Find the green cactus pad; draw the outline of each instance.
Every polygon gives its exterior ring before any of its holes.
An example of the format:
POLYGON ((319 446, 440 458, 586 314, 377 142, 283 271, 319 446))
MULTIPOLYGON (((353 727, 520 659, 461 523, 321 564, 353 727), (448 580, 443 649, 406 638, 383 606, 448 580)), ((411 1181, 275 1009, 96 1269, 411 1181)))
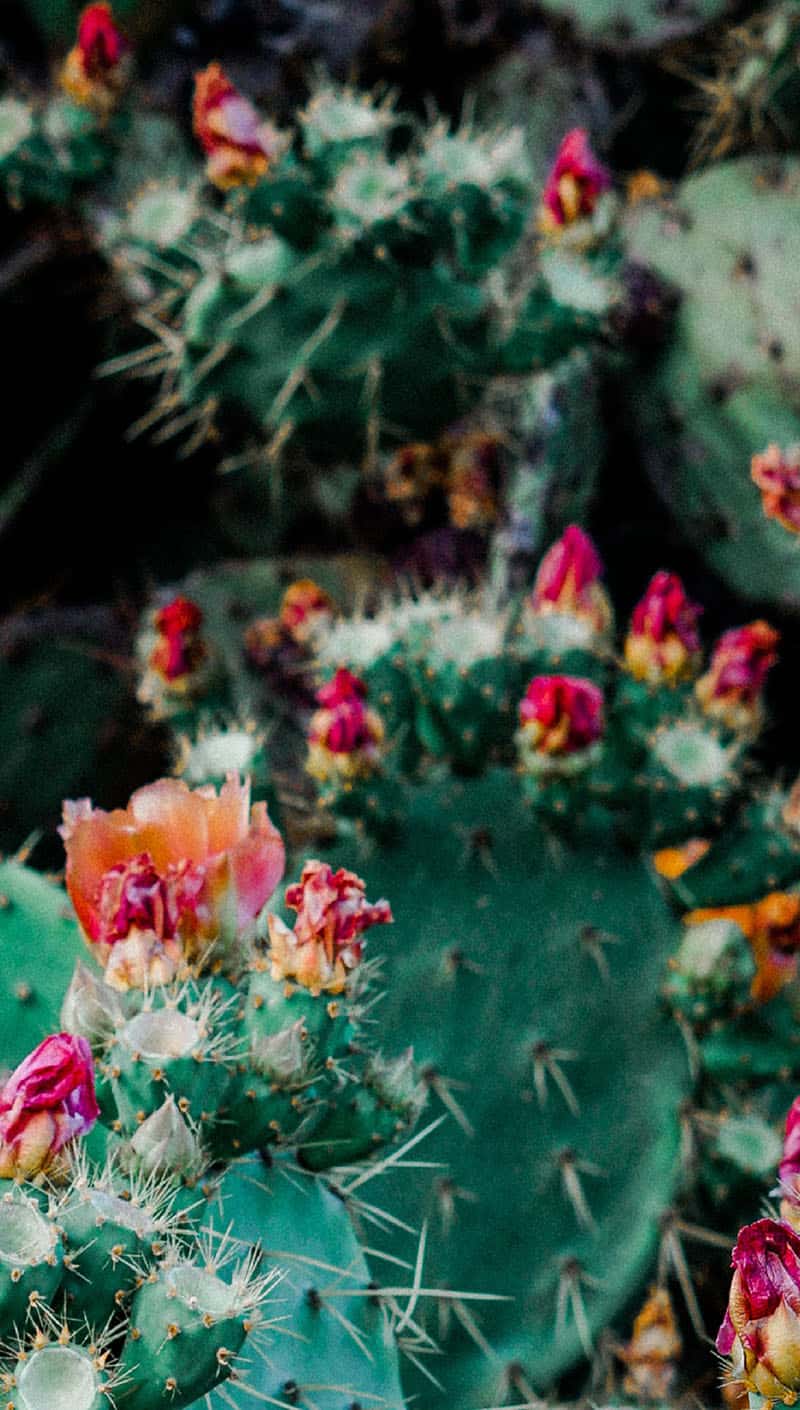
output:
POLYGON ((396 1345, 379 1298, 365 1295, 374 1286, 346 1204, 327 1182, 300 1168, 289 1156, 265 1162, 252 1157, 231 1167, 221 1184, 219 1212, 214 1204, 209 1208, 220 1228, 233 1216, 236 1238, 245 1247, 259 1245, 267 1265, 280 1267, 284 1274, 274 1298, 275 1326, 266 1325, 258 1336, 260 1355, 253 1357, 243 1377, 246 1384, 238 1389, 234 1383, 209 1398, 213 1410, 240 1410, 265 1396, 284 1404, 314 1404, 316 1410, 338 1410, 358 1404, 402 1407, 396 1345), (284 1335, 283 1327, 291 1328, 292 1336, 284 1335))
POLYGON ((35 1198, 30 1197, 20 1188, 13 1188, 0 1195, 0 1333, 6 1339, 18 1328, 24 1327, 37 1300, 47 1301, 55 1292, 62 1278, 62 1245, 57 1228, 44 1214, 35 1198))
POLYGON ((625 52, 656 49, 676 40, 695 34, 725 14, 727 7, 726 0, 701 0, 696 4, 684 3, 668 7, 653 0, 587 0, 543 0, 542 7, 544 13, 559 21, 568 20, 582 40, 599 48, 625 52))
POLYGON ((0 862, 0 949, 4 989, 2 1004, 4 1039, 2 1061, 9 1068, 16 1066, 45 1036, 58 1028, 61 1003, 70 980, 76 959, 84 953, 84 945, 65 893, 55 882, 15 861, 0 862))
POLYGON ((674 337, 652 372, 632 387, 630 401, 638 425, 642 451, 653 480, 684 531, 698 547, 709 566, 743 597, 796 609, 800 603, 800 539, 762 511, 762 496, 750 477, 751 458, 773 442, 785 448, 800 441, 800 332, 786 300, 786 272, 800 262, 800 161, 752 157, 732 161, 690 177, 678 189, 674 203, 643 203, 631 209, 625 222, 629 253, 677 286, 682 295, 674 337))
POLYGON ((545 1386, 587 1351, 571 1297, 580 1297, 591 1338, 617 1314, 645 1278, 659 1237, 659 1218, 675 1196, 679 1176, 677 1112, 690 1087, 682 1037, 659 1010, 661 970, 676 941, 676 925, 646 865, 618 848, 611 831, 583 851, 571 851, 534 824, 507 772, 497 771, 482 779, 419 787, 397 846, 366 853, 362 866, 371 892, 391 895, 397 924, 370 946, 385 959, 386 995, 379 1012, 382 1031, 412 1043, 431 1086, 457 1102, 472 1130, 467 1135, 454 1119, 430 1144, 426 1156, 448 1164, 433 1200, 413 1176, 391 1178, 392 1207, 413 1223, 429 1219, 427 1286, 484 1291, 515 1299, 480 1309, 481 1329, 494 1350, 489 1358, 464 1334, 448 1343, 443 1375, 449 1405, 467 1408, 501 1404, 513 1392, 515 1365, 533 1386, 545 1386), (454 1198, 456 1217, 449 1223, 448 1208, 454 1198))
POLYGON ((103 1390, 105 1379, 100 1368, 88 1353, 81 1348, 53 1342, 38 1349, 20 1360, 13 1373, 14 1403, 21 1410, 103 1410, 108 1402, 103 1390))

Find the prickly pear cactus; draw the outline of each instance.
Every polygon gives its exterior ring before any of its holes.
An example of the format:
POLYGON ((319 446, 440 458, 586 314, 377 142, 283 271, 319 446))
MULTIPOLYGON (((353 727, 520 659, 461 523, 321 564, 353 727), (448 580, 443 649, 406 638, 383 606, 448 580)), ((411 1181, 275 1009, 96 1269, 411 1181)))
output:
MULTIPOLYGON (((452 1331, 442 1378, 450 1403, 466 1409, 528 1399, 585 1356, 646 1278, 662 1234, 662 1220, 681 1192, 680 1113, 691 1087, 685 1038, 662 994, 665 969, 682 942, 681 926, 650 852, 658 850, 665 875, 675 848, 688 837, 711 836, 737 811, 743 762, 761 724, 760 689, 776 653, 777 633, 760 621, 723 636, 703 671, 696 609, 673 574, 657 573, 635 612, 621 658, 615 655, 611 612, 592 542, 574 525, 543 559, 533 589, 502 606, 460 593, 402 594, 341 617, 319 612, 319 595, 301 583, 261 630, 265 643, 296 628, 299 602, 308 607, 283 688, 288 692, 300 660, 319 684, 314 713, 294 697, 295 723, 306 721, 305 763, 322 808, 315 819, 299 779, 287 807, 303 832, 322 828, 324 855, 336 866, 356 849, 363 872, 392 892, 397 943, 384 948, 386 991, 380 1023, 413 1037, 424 1080, 448 1120, 429 1148, 446 1166, 430 1193, 400 1170, 392 1186, 403 1218, 426 1229, 429 1286, 439 1290, 440 1314, 452 1331), (477 1287, 499 1299, 475 1311, 468 1294, 477 1287)), ((225 591, 225 569, 192 584, 209 598, 225 591)), ((396 1077, 383 1102, 402 1109, 403 1086, 396 1077)), ((253 631, 247 626, 239 639, 240 660, 253 631)), ((236 644, 228 619, 228 660, 236 644)))
POLYGON ((58 884, 16 860, 0 861, 0 955, 2 959, 3 991, 0 1006, 5 1034, 2 1056, 3 1066, 15 1066, 52 1027, 81 947, 79 932, 65 893, 58 884), (37 944, 48 957, 46 966, 37 957, 37 944))
MULTIPOLYGON (((385 100, 326 82, 317 85, 292 134, 259 127, 263 151, 246 179, 239 173, 220 212, 193 183, 167 184, 146 194, 118 223, 115 260, 122 269, 127 257, 146 278, 149 255, 154 318, 169 316, 153 348, 154 367, 161 371, 168 355, 170 392, 158 400, 151 423, 161 436, 187 432, 192 443, 217 421, 240 425, 273 461, 285 446, 326 462, 373 455, 381 445, 430 437, 475 403, 474 389, 493 373, 541 368, 598 331, 617 295, 612 262, 602 276, 604 307, 586 305, 578 256, 564 273, 556 258, 539 272, 526 260, 523 296, 505 291, 498 273, 535 214, 536 199, 519 130, 483 132, 438 121, 422 127, 409 122, 385 100)), ((226 152, 205 129, 203 101, 211 83, 232 102, 233 91, 216 65, 198 77, 194 129, 209 153, 209 175, 230 189, 237 177, 219 171, 226 152)), ((147 357, 144 348, 134 356, 140 371, 147 357)))
POLYGON ((723 0, 703 0, 694 6, 684 3, 668 8, 651 0, 592 0, 588 3, 575 4, 575 0, 544 0, 542 8, 545 14, 557 21, 567 21, 581 40, 592 46, 621 53, 654 50, 682 38, 696 34, 724 15, 727 8, 723 0))
POLYGON ((800 402, 797 395, 800 348, 795 320, 787 316, 785 273, 800 257, 797 216, 800 193, 800 167, 793 158, 748 158, 728 162, 686 179, 672 201, 644 203, 630 209, 626 225, 629 252, 675 284, 682 294, 674 335, 654 369, 631 389, 630 403, 638 423, 643 457, 654 481, 684 531, 699 547, 711 568, 742 596, 796 609, 800 596, 800 552, 792 518, 792 448, 800 439, 800 402))
POLYGON ((28 1018, 8 1017, 5 1054, 14 1070, 0 1088, 0 1384, 23 1410, 97 1410, 109 1397, 128 1410, 249 1403, 253 1398, 334 1410, 366 1401, 401 1405, 397 1336, 419 1293, 395 1275, 384 1292, 369 1269, 354 1225, 375 1152, 405 1139, 427 1097, 408 1048, 396 1059, 370 1047, 364 1026, 373 967, 362 959, 367 930, 393 920, 388 901, 367 902, 364 884, 353 872, 310 860, 286 893, 285 920, 266 909, 284 869, 284 845, 261 803, 249 807, 249 787, 230 774, 219 792, 165 778, 135 793, 126 809, 107 813, 84 800, 65 804, 66 883, 75 918, 60 888, 12 863, 0 869, 5 970, 12 983, 23 954, 35 971, 29 994, 14 996, 28 1018), (57 991, 81 931, 89 949, 62 995, 59 1032, 57 991), (48 1033, 20 1063, 10 1049, 24 1043, 34 1020, 48 1033), (335 1166, 337 1186, 324 1176, 335 1166))

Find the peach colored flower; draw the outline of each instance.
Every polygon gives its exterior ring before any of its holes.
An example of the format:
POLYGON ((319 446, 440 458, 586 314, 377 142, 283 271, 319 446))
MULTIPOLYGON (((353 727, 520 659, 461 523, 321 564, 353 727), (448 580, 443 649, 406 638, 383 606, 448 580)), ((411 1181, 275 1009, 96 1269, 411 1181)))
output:
POLYGON ((270 164, 285 150, 286 140, 269 124, 263 121, 254 106, 238 92, 219 64, 214 63, 196 74, 193 107, 193 126, 195 135, 207 156, 207 176, 221 190, 254 185, 264 176, 270 164))
POLYGON ((284 845, 262 802, 250 807, 250 786, 231 774, 218 794, 212 785, 192 790, 180 779, 162 779, 135 792, 126 809, 104 812, 87 799, 65 803, 62 833, 67 853, 67 886, 85 936, 106 969, 106 981, 121 989, 170 980, 186 962, 201 965, 213 946, 222 958, 252 938, 257 919, 284 874, 284 845))

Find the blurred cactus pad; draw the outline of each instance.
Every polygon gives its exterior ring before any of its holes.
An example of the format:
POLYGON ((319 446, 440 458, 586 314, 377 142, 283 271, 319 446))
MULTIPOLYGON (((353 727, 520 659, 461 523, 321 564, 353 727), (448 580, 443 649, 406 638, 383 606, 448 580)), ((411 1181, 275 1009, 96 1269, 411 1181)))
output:
MULTIPOLYGON (((763 718, 759 695, 778 635, 759 622, 723 637, 704 672, 695 609, 672 574, 657 573, 633 619, 620 664, 596 552, 573 526, 542 560, 533 590, 499 610, 487 597, 458 593, 388 595, 357 615, 340 615, 302 583, 280 605, 275 584, 261 595, 257 619, 243 625, 242 601, 267 579, 260 565, 196 575, 185 587, 207 614, 206 650, 226 668, 192 700, 187 679, 171 707, 167 683, 155 707, 189 735, 208 707, 229 708, 249 685, 251 708, 293 727, 273 755, 290 824, 337 865, 355 854, 372 889, 392 895, 395 923, 389 943, 372 942, 384 962, 378 1027, 413 1043, 423 1078, 448 1119, 425 1154, 446 1166, 430 1190, 399 1170, 392 1181, 393 1208, 426 1233, 427 1286, 440 1289, 448 1358, 436 1371, 451 1404, 474 1410, 542 1390, 585 1356, 644 1283, 689 1172, 681 1158, 681 1111, 692 1090, 685 1038, 663 998, 666 968, 682 941, 678 912, 660 874, 682 841, 718 831, 749 795, 744 764, 763 718), (743 648, 744 693, 726 691, 722 667, 743 648), (458 1294, 477 1288, 501 1300, 475 1308, 458 1294), (318 802, 297 774, 307 749, 318 802), (292 638, 305 599, 304 645, 292 638), (313 685, 323 685, 309 722, 313 685)), ((434 1405, 437 1397, 414 1380, 413 1389, 434 1405)))

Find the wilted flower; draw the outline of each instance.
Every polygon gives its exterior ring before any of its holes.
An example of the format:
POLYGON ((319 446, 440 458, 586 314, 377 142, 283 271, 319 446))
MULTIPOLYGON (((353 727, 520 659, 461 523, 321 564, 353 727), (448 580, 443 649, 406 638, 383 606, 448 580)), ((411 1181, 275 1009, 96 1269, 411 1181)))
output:
POLYGON ((481 432, 473 432, 458 436, 447 437, 444 444, 448 457, 446 492, 450 521, 457 529, 483 531, 490 527, 497 519, 500 472, 500 441, 497 436, 481 432))
POLYGON ((423 516, 426 501, 434 490, 443 490, 446 481, 449 461, 444 444, 440 441, 434 443, 414 442, 403 446, 390 457, 383 470, 383 488, 387 499, 398 506, 406 522, 410 524, 418 524, 423 516))
POLYGON ((135 792, 126 809, 109 812, 93 808, 89 799, 65 803, 62 833, 67 853, 67 886, 85 936, 106 969, 106 981, 118 990, 170 980, 185 961, 200 963, 215 942, 219 956, 251 938, 257 918, 283 875, 285 847, 262 802, 250 807, 250 786, 231 774, 218 794, 212 785, 191 791, 182 780, 162 779, 135 792))
POLYGON ((555 614, 571 616, 588 623, 595 632, 602 633, 608 630, 612 617, 610 601, 600 584, 602 563, 592 539, 576 525, 569 525, 559 540, 550 547, 542 560, 538 570, 529 602, 530 610, 537 615, 555 614))
POLYGON ((601 737, 604 725, 602 691, 589 680, 564 676, 538 676, 531 681, 519 708, 521 726, 538 752, 550 755, 569 755, 586 749, 601 737))
POLYGON ((662 570, 653 576, 643 597, 634 609, 629 632, 625 642, 625 661, 627 669, 635 678, 657 684, 676 681, 692 674, 699 659, 700 641, 697 629, 697 620, 702 609, 688 600, 680 577, 662 570))
POLYGON ((800 1389, 800 1238, 788 1225, 769 1219, 763 1219, 740 1230, 732 1256, 733 1275, 727 1311, 716 1340, 717 1349, 722 1355, 731 1357, 735 1379, 749 1391, 762 1396, 769 1402, 779 1400, 786 1404, 795 1404, 800 1389))
POLYGON ((363 681, 344 668, 340 668, 332 679, 319 689, 316 698, 320 707, 312 716, 308 733, 309 749, 306 767, 312 776, 322 782, 336 781, 346 783, 358 778, 368 777, 380 762, 384 735, 383 725, 378 715, 366 704, 367 688, 363 681))
POLYGON ((84 9, 79 17, 76 42, 65 60, 60 77, 62 87, 74 102, 105 116, 114 108, 127 77, 129 46, 124 36, 114 21, 110 4, 102 2, 91 4, 84 9))
POLYGON ((245 645, 248 656, 253 665, 262 670, 280 669, 282 663, 288 668, 297 666, 317 633, 332 621, 335 609, 332 598, 311 579, 301 579, 289 585, 283 596, 278 616, 260 618, 251 623, 245 633, 245 645))
POLYGON ((682 1354, 682 1343, 669 1294, 665 1288, 657 1286, 651 1289, 644 1304, 635 1318, 631 1340, 617 1353, 628 1369, 622 1385, 626 1393, 639 1400, 664 1404, 670 1400, 676 1376, 676 1364, 682 1354))
POLYGON ((761 706, 760 696, 768 673, 777 660, 776 649, 781 635, 765 621, 757 620, 744 626, 727 631, 720 638, 714 650, 709 669, 696 683, 695 692, 705 712, 733 729, 750 729, 758 723, 761 706))
POLYGON ((57 1156, 69 1142, 89 1131, 100 1114, 95 1096, 94 1069, 89 1044, 83 1037, 62 1033, 47 1038, 17 1067, 0 1091, 0 1178, 30 1178, 51 1168, 57 1156))
POLYGON ((576 127, 563 138, 545 185, 538 220, 539 228, 544 232, 552 234, 577 221, 591 216, 600 195, 611 187, 611 174, 592 152, 587 131, 576 127))
POLYGON ((150 666, 162 676, 172 689, 183 689, 206 656, 206 647, 200 634, 203 621, 203 614, 199 606, 184 596, 178 596, 155 613, 154 626, 159 638, 150 657, 150 666))
POLYGON ((385 899, 371 905, 366 899, 364 882, 353 873, 341 868, 334 872, 328 864, 310 860, 304 866, 300 882, 288 887, 285 894, 286 904, 298 914, 292 930, 275 915, 268 916, 272 976, 276 979, 292 979, 314 992, 339 993, 345 988, 348 973, 360 963, 363 947, 362 935, 370 926, 392 922, 393 918, 389 904, 385 899))
POLYGON ((701 924, 709 920, 731 920, 740 927, 750 944, 756 964, 756 971, 751 988, 751 998, 759 1004, 768 1002, 796 977, 800 952, 800 895, 774 891, 755 903, 702 908, 691 911, 685 918, 687 925, 701 924))
POLYGON ((766 451, 753 455, 751 463, 751 478, 761 491, 763 512, 769 518, 773 518, 790 532, 800 533, 800 445, 783 450, 776 444, 771 444, 766 451))
POLYGON ((238 92, 217 62, 196 74, 193 113, 194 133, 207 155, 207 176, 221 191, 245 185, 252 186, 265 174, 270 164, 282 154, 286 146, 286 139, 274 127, 262 120, 254 106, 238 92))

